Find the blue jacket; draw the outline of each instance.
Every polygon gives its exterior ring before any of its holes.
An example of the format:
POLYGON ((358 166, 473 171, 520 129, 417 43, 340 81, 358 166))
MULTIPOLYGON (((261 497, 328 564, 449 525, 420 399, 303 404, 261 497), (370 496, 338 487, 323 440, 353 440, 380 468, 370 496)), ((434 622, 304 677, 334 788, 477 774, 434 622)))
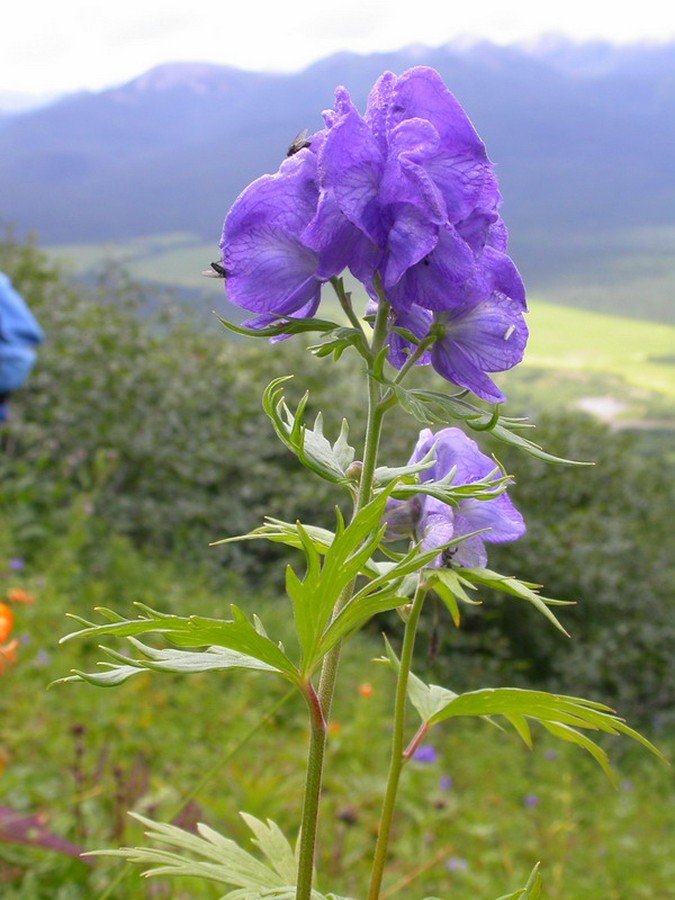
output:
POLYGON ((6 275, 0 271, 0 422, 7 418, 7 410, 4 400, 7 395, 22 385, 33 367, 36 357, 35 347, 44 340, 44 335, 40 326, 21 296, 14 288, 6 275))

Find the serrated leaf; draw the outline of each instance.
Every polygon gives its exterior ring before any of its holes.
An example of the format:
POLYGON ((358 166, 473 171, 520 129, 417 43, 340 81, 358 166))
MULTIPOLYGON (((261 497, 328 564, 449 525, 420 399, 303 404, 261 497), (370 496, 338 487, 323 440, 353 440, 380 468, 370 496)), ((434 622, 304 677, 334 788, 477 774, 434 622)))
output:
POLYGON ((282 385, 293 376, 285 376, 272 381, 265 390, 263 396, 263 408, 270 419, 277 434, 284 445, 295 454, 306 467, 330 482, 342 484, 349 483, 346 471, 353 460, 355 452, 348 442, 348 423, 343 420, 339 436, 332 446, 323 433, 323 422, 321 412, 316 417, 313 428, 306 426, 303 420, 309 394, 305 393, 294 413, 289 409, 285 399, 282 385))
MULTIPOLYGON (((384 567, 381 573, 362 587, 333 619, 321 639, 319 650, 322 655, 344 637, 360 628, 376 614, 400 607, 409 602, 410 594, 408 589, 407 578, 420 572, 442 552, 444 548, 460 543, 474 534, 466 534, 443 545, 421 552, 417 547, 413 547, 395 562, 384 567)), ((437 570, 427 570, 431 579, 437 570)))
POLYGON ((510 475, 495 476, 500 470, 497 468, 484 477, 468 484, 454 484, 453 480, 456 474, 455 468, 442 479, 437 481, 429 481, 413 484, 400 483, 394 486, 391 492, 392 498, 404 500, 423 494, 429 495, 449 505, 456 506, 468 499, 489 500, 497 498, 506 491, 513 481, 510 475))
POLYGON ((287 587, 293 603, 294 613, 303 653, 303 672, 311 672, 321 657, 320 644, 322 635, 332 616, 338 600, 347 586, 363 571, 380 543, 385 527, 381 523, 387 496, 386 491, 376 497, 360 510, 346 528, 338 512, 338 525, 331 545, 327 548, 321 566, 318 551, 300 525, 298 531, 307 560, 307 570, 302 581, 295 573, 287 575, 287 587))
POLYGON ((248 814, 241 812, 241 817, 255 836, 253 842, 260 850, 285 884, 293 884, 297 877, 297 868, 298 862, 293 849, 281 830, 275 823, 268 819, 266 823, 248 814))
POLYGON ((179 649, 168 649, 160 650, 147 646, 135 638, 127 637, 127 641, 142 655, 136 658, 130 658, 110 648, 99 647, 115 663, 103 662, 97 664, 106 670, 89 674, 75 669, 74 674, 58 680, 56 684, 82 680, 100 687, 115 686, 144 671, 158 671, 187 674, 214 670, 247 669, 280 674, 280 670, 252 657, 221 647, 210 647, 202 651, 195 651, 179 649))
POLYGON ((386 487, 393 482, 406 480, 412 483, 417 483, 418 479, 415 477, 422 472, 434 466, 436 462, 436 454, 435 447, 432 447, 426 455, 421 460, 414 464, 398 467, 390 467, 382 466, 375 469, 374 476, 374 484, 379 487, 382 486, 386 487))
POLYGON ((329 332, 341 327, 336 323, 315 318, 297 318, 280 316, 278 322, 261 329, 253 329, 242 325, 238 325, 228 321, 216 314, 216 316, 223 326, 234 333, 245 336, 257 338, 270 338, 312 332, 329 332))
MULTIPOLYGON (((220 900, 296 900, 297 857, 277 826, 269 820, 265 823, 249 815, 241 814, 254 836, 253 841, 273 865, 267 865, 234 842, 204 824, 197 824, 197 834, 180 829, 176 826, 158 823, 136 813, 129 814, 145 826, 148 838, 173 849, 146 848, 142 847, 93 851, 85 855, 119 857, 144 866, 144 876, 195 877, 234 887, 220 900)), ((350 900, 333 894, 324 895, 312 890, 311 900, 350 900)))
POLYGON ((593 463, 566 459, 546 452, 536 443, 517 433, 519 431, 533 426, 524 419, 515 419, 503 416, 495 411, 486 411, 466 400, 465 393, 454 395, 446 395, 436 391, 413 389, 407 390, 398 385, 387 382, 395 392, 398 402, 409 414, 425 425, 451 425, 458 421, 462 421, 469 427, 477 431, 488 431, 502 442, 515 446, 533 456, 549 463, 571 465, 592 465, 593 463))
POLYGON ((362 331, 353 327, 343 326, 337 326, 329 331, 324 331, 320 343, 309 347, 310 351, 319 358, 332 355, 336 361, 340 359, 345 350, 352 346, 364 359, 369 359, 369 349, 362 331))
POLYGON ((259 890, 289 887, 277 872, 240 847, 233 841, 222 836, 206 825, 198 824, 197 835, 172 825, 157 823, 136 813, 129 814, 145 826, 148 838, 173 848, 178 851, 149 848, 122 848, 118 850, 95 851, 89 855, 119 856, 144 866, 151 865, 142 873, 148 877, 164 875, 175 876, 194 876, 249 890, 259 890))
POLYGON ((527 744, 532 745, 528 727, 524 728, 527 720, 536 721, 554 735, 562 739, 576 744, 589 752, 601 766, 612 782, 616 781, 605 752, 600 748, 585 734, 577 729, 607 732, 614 735, 622 734, 635 740, 664 760, 663 755, 653 744, 629 726, 608 707, 603 704, 579 698, 514 688, 496 688, 464 693, 451 700, 428 720, 431 726, 456 716, 470 716, 483 717, 502 716, 511 724, 527 744))
POLYGON ((462 568, 461 573, 461 579, 466 583, 485 586, 527 601, 532 605, 543 615, 563 634, 569 638, 568 633, 550 609, 550 606, 574 605, 566 601, 559 601, 551 598, 543 597, 537 592, 538 585, 527 582, 521 581, 511 576, 505 576, 488 569, 480 568, 462 568))
MULTIPOLYGON (((211 546, 243 541, 263 539, 299 549, 303 549, 303 540, 300 536, 299 522, 290 523, 270 517, 266 517, 265 524, 247 534, 224 539, 214 542, 211 546)), ((331 546, 335 538, 335 532, 320 527, 303 524, 301 526, 305 535, 312 543, 317 552, 324 555, 331 546)), ((372 578, 380 575, 382 566, 387 564, 366 560, 361 573, 372 578)))
MULTIPOLYGON (((267 666, 269 671, 276 671, 290 680, 293 684, 298 684, 298 671, 281 647, 261 632, 259 623, 251 623, 236 605, 231 606, 233 618, 229 620, 212 619, 198 616, 182 617, 158 612, 142 604, 135 604, 139 610, 145 614, 134 620, 123 619, 115 612, 102 608, 97 611, 111 622, 107 624, 94 624, 77 617, 77 621, 84 623, 87 627, 62 638, 61 643, 77 637, 100 637, 108 635, 131 638, 144 634, 155 633, 165 635, 170 642, 178 647, 201 648, 215 647, 227 649, 251 658, 267 666)), ((126 679, 121 671, 116 676, 109 675, 107 683, 115 683, 114 677, 126 679)))

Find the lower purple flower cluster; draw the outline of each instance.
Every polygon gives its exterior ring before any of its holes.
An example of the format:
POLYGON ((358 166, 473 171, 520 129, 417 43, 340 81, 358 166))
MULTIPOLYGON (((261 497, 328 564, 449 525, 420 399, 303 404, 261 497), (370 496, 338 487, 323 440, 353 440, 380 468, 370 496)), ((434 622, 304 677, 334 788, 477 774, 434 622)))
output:
POLYGON ((324 113, 325 128, 295 143, 277 172, 257 179, 237 198, 225 221, 221 244, 228 300, 256 314, 246 325, 257 330, 285 318, 313 317, 318 309, 322 284, 348 270, 362 283, 374 304, 388 304, 390 360, 399 369, 421 341, 426 344, 418 362, 431 364, 444 378, 493 403, 506 399, 488 374, 508 370, 522 360, 528 334, 523 314, 527 310, 523 283, 507 252, 507 232, 498 211, 501 201, 493 166, 469 118, 433 68, 415 67, 400 76, 386 71, 372 88, 364 115, 357 110, 345 88, 337 88, 335 108, 324 113))
MULTIPOLYGON (((418 494, 410 500, 389 500, 385 517, 387 528, 385 538, 391 540, 411 538, 419 543, 422 551, 440 548, 454 540, 478 532, 439 554, 432 564, 436 566, 455 565, 466 567, 484 567, 488 561, 484 542, 498 543, 516 540, 526 532, 524 519, 505 492, 491 499, 466 498, 455 508, 427 494, 418 494)), ((495 465, 464 432, 456 428, 445 428, 435 434, 429 429, 422 430, 409 463, 415 466, 433 450, 435 459, 432 466, 421 473, 421 482, 440 481, 455 470, 454 481, 457 485, 467 485, 483 479, 494 471, 495 465)))

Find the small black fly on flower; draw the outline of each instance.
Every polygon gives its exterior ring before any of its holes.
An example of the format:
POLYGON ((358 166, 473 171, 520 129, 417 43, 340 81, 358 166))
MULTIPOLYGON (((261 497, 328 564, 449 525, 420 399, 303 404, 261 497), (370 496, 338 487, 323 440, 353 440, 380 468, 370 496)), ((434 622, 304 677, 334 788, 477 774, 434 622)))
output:
POLYGON ((305 128, 296 135, 289 147, 287 153, 287 157, 291 157, 303 149, 311 146, 311 141, 308 140, 308 135, 309 133, 307 128, 305 128))
POLYGON ((456 545, 455 547, 447 548, 442 551, 441 558, 441 566, 445 568, 453 568, 455 565, 453 558, 459 549, 456 545))
POLYGON ((217 262, 210 262, 210 268, 202 271, 201 274, 205 277, 223 279, 227 277, 227 272, 221 264, 217 262))

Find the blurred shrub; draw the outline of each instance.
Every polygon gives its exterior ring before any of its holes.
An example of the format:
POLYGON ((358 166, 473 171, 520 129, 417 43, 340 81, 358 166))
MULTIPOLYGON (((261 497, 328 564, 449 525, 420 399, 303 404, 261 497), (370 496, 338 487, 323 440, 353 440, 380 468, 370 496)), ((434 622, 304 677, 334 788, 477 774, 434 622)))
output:
MULTIPOLYGON (((7 508, 11 508, 22 554, 30 553, 32 546, 55 528, 60 510, 67 510, 78 492, 88 492, 107 528, 155 551, 185 554, 250 569, 259 568, 275 549, 266 544, 245 544, 209 551, 207 542, 256 527, 264 515, 305 518, 317 508, 325 508, 332 488, 305 478, 299 464, 277 441, 259 403, 263 387, 276 375, 301 371, 297 386, 288 388, 297 398, 306 387, 326 409, 329 428, 338 424, 331 414, 333 383, 326 384, 325 363, 311 359, 299 342, 287 342, 270 349, 266 342, 233 342, 224 330, 199 330, 168 298, 154 297, 153 315, 142 315, 148 299, 121 271, 109 270, 95 290, 70 286, 34 246, 5 243, 0 252, 0 263, 27 298, 48 335, 35 371, 24 389, 12 401, 12 422, 2 433, 2 490, 7 508)), ((340 407, 359 408, 355 386, 351 396, 348 377, 340 388, 340 407)), ((341 498, 336 492, 328 506, 341 498)))

